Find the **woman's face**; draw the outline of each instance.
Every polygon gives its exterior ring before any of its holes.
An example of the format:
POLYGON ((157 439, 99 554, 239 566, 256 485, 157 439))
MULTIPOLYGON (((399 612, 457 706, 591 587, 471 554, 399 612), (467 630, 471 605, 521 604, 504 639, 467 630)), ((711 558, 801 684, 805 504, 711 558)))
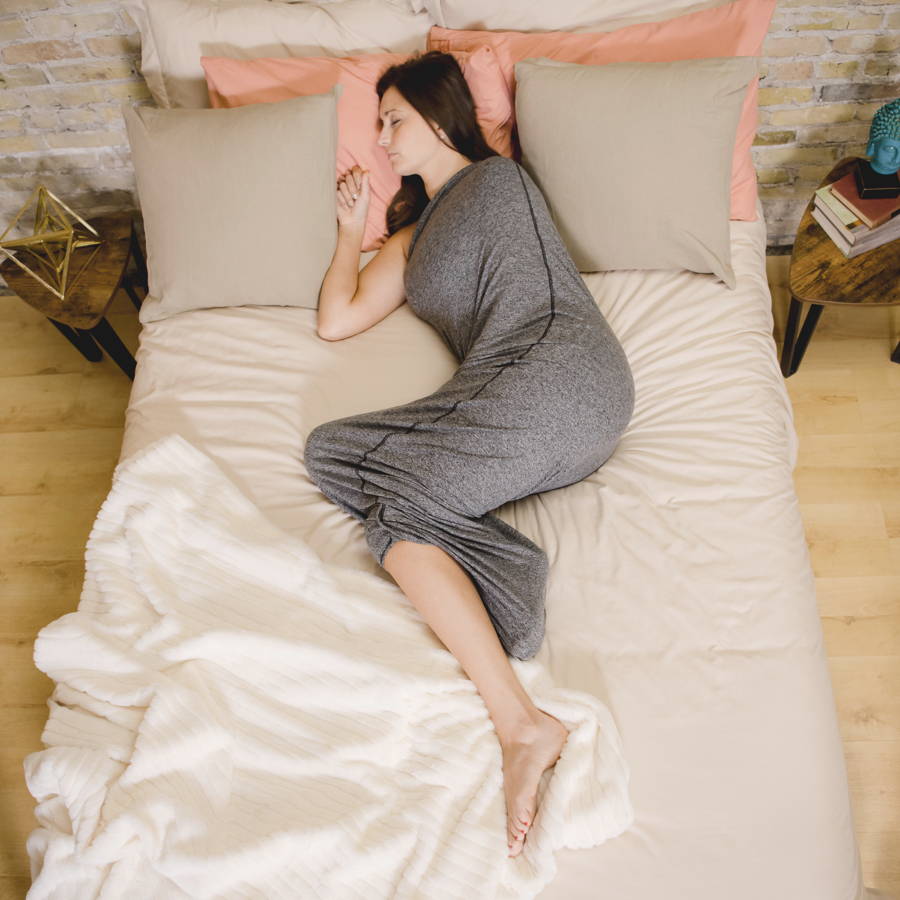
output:
POLYGON ((389 87, 380 100, 379 108, 380 134, 377 142, 386 151, 394 172, 402 176, 421 172, 436 150, 445 146, 416 109, 404 99, 401 93, 394 87, 389 87))

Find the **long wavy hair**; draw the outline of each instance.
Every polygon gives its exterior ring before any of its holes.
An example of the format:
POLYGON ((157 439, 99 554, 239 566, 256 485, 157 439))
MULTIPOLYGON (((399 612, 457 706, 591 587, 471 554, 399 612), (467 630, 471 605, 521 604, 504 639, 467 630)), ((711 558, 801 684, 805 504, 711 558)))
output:
MULTIPOLYGON (((388 67, 377 80, 376 91, 380 101, 388 87, 395 87, 408 103, 419 112, 442 142, 474 162, 499 154, 488 145, 477 121, 475 103, 457 60, 451 53, 436 51, 417 52, 404 62, 388 67), (451 143, 447 144, 431 125, 432 120, 445 132, 451 143)), ((390 202, 386 214, 387 232, 389 236, 406 225, 417 221, 429 200, 421 176, 415 174, 401 176, 401 186, 390 202)))

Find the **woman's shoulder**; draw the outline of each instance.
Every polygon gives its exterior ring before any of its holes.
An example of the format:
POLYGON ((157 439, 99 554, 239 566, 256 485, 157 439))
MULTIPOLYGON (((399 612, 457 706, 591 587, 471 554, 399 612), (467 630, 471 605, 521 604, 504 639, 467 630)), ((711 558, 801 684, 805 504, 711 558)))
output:
POLYGON ((520 167, 519 163, 509 157, 499 155, 487 157, 483 160, 479 161, 478 166, 484 174, 484 175, 493 179, 501 179, 515 176, 520 167))
POLYGON ((483 167, 504 168, 511 171, 519 165, 516 161, 509 157, 501 155, 494 155, 481 160, 479 164, 483 167))
POLYGON ((413 234, 416 228, 418 220, 399 228, 391 237, 400 245, 404 260, 408 260, 408 253, 413 234))

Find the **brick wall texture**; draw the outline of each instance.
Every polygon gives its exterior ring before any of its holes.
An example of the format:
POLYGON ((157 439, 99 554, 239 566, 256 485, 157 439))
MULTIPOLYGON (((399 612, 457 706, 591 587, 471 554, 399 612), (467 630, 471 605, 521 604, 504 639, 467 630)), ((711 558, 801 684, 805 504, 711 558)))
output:
MULTIPOLYGON (((41 182, 85 218, 114 209, 139 209, 130 152, 119 105, 122 100, 153 103, 140 72, 140 36, 132 19, 117 3, 106 0, 1 0, 0 5, 0 234, 41 182)), ((879 106, 900 94, 900 3, 875 0, 812 2, 805 0, 780 0, 763 47, 759 97, 760 123, 753 151, 768 228, 770 252, 788 252, 803 209, 813 189, 837 160, 847 155, 864 155, 872 115, 879 106)))

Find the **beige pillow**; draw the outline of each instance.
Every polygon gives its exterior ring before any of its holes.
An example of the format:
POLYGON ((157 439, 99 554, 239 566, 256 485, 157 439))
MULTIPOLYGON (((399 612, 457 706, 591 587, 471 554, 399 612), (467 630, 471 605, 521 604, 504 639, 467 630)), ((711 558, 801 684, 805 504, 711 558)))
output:
POLYGON ((536 32, 562 30, 574 32, 603 32, 650 21, 661 21, 703 9, 724 5, 731 0, 601 0, 553 0, 489 0, 410 0, 412 10, 424 9, 429 12, 437 25, 450 29, 536 32))
POLYGON ((413 13, 408 4, 383 0, 345 0, 329 3, 297 2, 267 2, 263 0, 122 0, 122 5, 137 26, 141 37, 141 72, 157 105, 166 108, 210 108, 208 90, 200 56, 224 56, 238 59, 304 57, 317 55, 338 57, 367 53, 391 52, 408 54, 425 48, 428 30, 434 24, 427 12, 413 13))
POLYGON ((523 165, 542 191, 562 237, 580 272, 622 269, 681 269, 714 274, 731 289, 736 282, 731 263, 729 226, 732 158, 739 118, 749 82, 759 74, 759 58, 750 56, 657 62, 627 62, 596 65, 565 63, 542 57, 516 63, 516 112, 523 165))
POLYGON ((130 145, 146 239, 149 289, 138 318, 143 323, 166 318, 179 312, 201 308, 251 305, 317 308, 318 293, 336 248, 337 230, 334 174, 337 134, 336 104, 343 87, 337 84, 330 92, 229 109, 187 110, 121 105, 130 145))

